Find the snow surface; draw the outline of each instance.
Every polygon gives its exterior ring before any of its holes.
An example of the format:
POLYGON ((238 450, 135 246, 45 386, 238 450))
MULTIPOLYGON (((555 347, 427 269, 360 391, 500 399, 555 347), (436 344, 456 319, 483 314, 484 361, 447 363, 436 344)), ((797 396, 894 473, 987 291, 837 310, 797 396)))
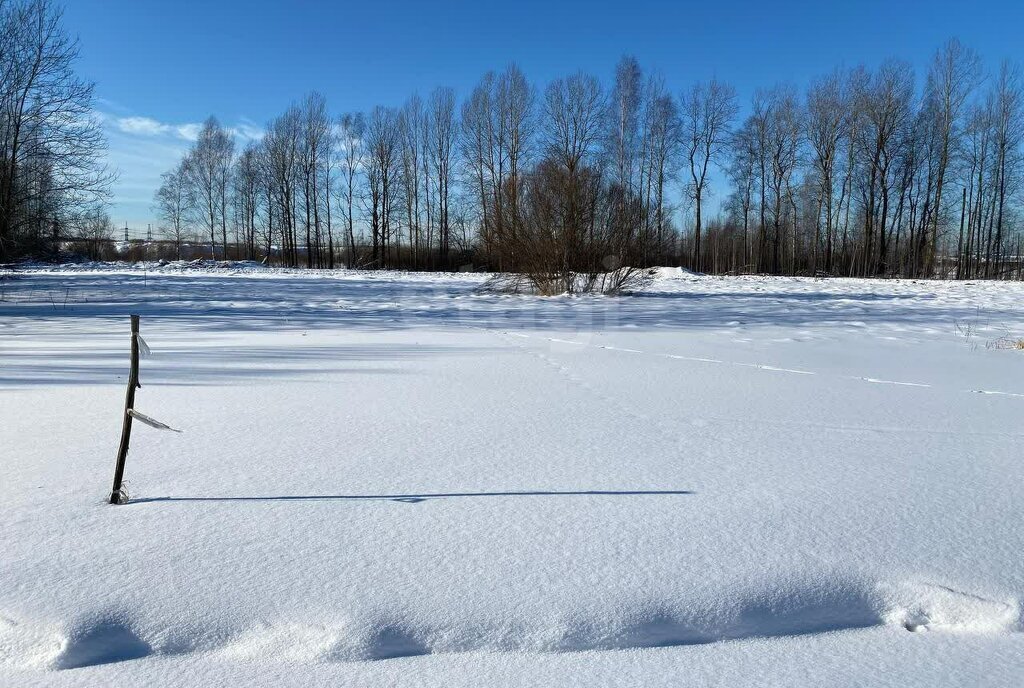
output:
POLYGON ((1021 685, 1024 681, 1024 464, 1024 353, 1002 345, 1024 336, 1024 284, 701 277, 666 269, 645 293, 622 297, 531 297, 480 293, 486 275, 285 271, 250 265, 81 265, 7 272, 0 282, 0 432, 4 473, 0 486, 0 685, 402 685, 406 686, 697 685, 1021 685), (185 432, 177 434, 135 425, 127 468, 129 505, 106 505, 125 396, 129 312, 139 312, 151 355, 142 359, 137 411, 185 432))

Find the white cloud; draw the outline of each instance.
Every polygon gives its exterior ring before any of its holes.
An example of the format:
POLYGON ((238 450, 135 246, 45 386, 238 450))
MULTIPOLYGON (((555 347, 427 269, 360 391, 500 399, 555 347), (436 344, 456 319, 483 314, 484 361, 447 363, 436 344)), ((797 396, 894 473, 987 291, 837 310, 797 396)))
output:
POLYGON ((122 133, 133 135, 150 137, 169 136, 191 142, 197 139, 202 126, 200 123, 171 124, 161 122, 152 118, 143 116, 131 116, 127 117, 120 117, 113 119, 115 127, 122 133))
POLYGON ((190 123, 186 124, 178 125, 174 127, 175 134, 186 141, 196 141, 202 128, 202 124, 198 123, 190 123))
MULTIPOLYGON (((191 123, 176 124, 164 123, 150 117, 140 116, 118 117, 114 118, 104 115, 105 120, 112 121, 119 132, 131 135, 147 137, 167 136, 190 142, 196 141, 202 128, 202 123, 195 122, 191 123)), ((263 130, 248 120, 242 120, 238 124, 226 129, 235 137, 246 140, 257 140, 263 136, 263 130)))
POLYGON ((251 141, 258 140, 264 136, 264 130, 254 123, 246 119, 242 119, 239 123, 228 129, 238 138, 251 141))
POLYGON ((123 117, 115 119, 115 126, 122 132, 130 134, 149 136, 155 136, 167 133, 171 128, 167 125, 148 117, 132 116, 130 117, 123 117))
MULTIPOLYGON (((155 223, 151 206, 153 194, 159 186, 161 173, 173 169, 198 136, 203 124, 195 122, 175 123, 161 121, 152 117, 136 115, 122 106, 93 111, 93 116, 103 124, 108 140, 107 162, 119 171, 119 179, 114 183, 111 215, 120 227, 125 221, 134 229, 144 229, 146 224, 155 223)), ((243 117, 225 127, 241 145, 262 138, 264 130, 251 120, 243 117)))

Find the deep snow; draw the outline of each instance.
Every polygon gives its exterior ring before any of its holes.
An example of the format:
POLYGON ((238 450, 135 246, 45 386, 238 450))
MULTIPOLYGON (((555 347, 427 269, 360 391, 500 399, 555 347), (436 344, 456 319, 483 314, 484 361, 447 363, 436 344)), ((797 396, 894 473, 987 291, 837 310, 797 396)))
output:
POLYGON ((291 272, 243 265, 201 270, 173 264, 28 269, 0 282, 0 440, 4 453, 0 537, 0 683, 26 685, 166 684, 313 685, 1020 685, 1024 680, 1024 468, 1021 461, 1024 353, 1002 346, 1024 335, 1024 284, 696 277, 666 269, 645 293, 620 298, 507 296, 479 293, 483 275, 291 272), (139 312, 152 356, 143 359, 137 410, 184 431, 180 436, 136 424, 127 471, 132 503, 116 508, 102 503, 112 474, 126 376, 129 312, 139 312))

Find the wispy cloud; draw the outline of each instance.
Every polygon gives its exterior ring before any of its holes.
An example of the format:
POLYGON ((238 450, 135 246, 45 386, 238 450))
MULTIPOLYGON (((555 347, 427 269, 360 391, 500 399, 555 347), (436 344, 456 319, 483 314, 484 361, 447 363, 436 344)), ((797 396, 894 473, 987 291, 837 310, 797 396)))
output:
POLYGON ((126 134, 151 137, 170 136, 187 141, 195 141, 198 137, 201 127, 201 123, 170 124, 161 122, 152 118, 143 116, 113 117, 114 126, 121 132, 126 134))
POLYGON ((228 127, 238 139, 253 141, 261 139, 265 133, 264 129, 248 118, 242 118, 232 127, 228 127))
MULTIPOLYGON (((126 222, 133 227, 144 228, 147 223, 155 223, 151 206, 153 195, 159 186, 161 174, 174 168, 198 137, 202 127, 202 122, 164 122, 152 117, 137 114, 122 106, 109 103, 101 103, 106 109, 94 112, 95 117, 102 122, 108 141, 108 162, 119 171, 119 178, 113 190, 114 195, 111 213, 114 220, 119 224, 126 222)), ((223 124, 241 146, 250 141, 260 140, 265 131, 250 119, 243 117, 234 122, 223 124)))
MULTIPOLYGON (((150 117, 142 116, 113 117, 104 114, 102 119, 112 122, 114 127, 119 131, 126 134, 151 137, 167 136, 190 142, 196 141, 201 131, 202 123, 196 122, 177 124, 161 122, 150 117)), ((243 118, 233 126, 225 127, 233 136, 243 141, 259 140, 263 135, 265 131, 249 119, 243 118)))

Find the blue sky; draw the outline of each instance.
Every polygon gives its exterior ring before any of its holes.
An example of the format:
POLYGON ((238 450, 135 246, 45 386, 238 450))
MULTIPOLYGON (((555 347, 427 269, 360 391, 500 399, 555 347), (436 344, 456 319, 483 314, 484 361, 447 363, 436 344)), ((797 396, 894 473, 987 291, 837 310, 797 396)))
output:
POLYGON ((243 140, 258 134, 263 124, 311 89, 324 93, 333 112, 368 109, 377 104, 398 105, 411 93, 447 84, 464 96, 483 72, 517 61, 532 82, 539 84, 581 68, 608 80, 622 53, 634 54, 645 69, 659 70, 675 93, 694 81, 716 76, 735 85, 743 103, 759 88, 784 80, 800 85, 835 66, 874 65, 891 55, 911 61, 922 78, 932 52, 952 35, 979 51, 991 70, 1005 57, 1024 64, 1024 2, 1008 0, 961 2, 910 0, 840 2, 798 0, 690 2, 570 2, 522 0, 498 3, 403 0, 368 2, 141 0, 70 0, 65 7, 65 27, 81 39, 80 73, 97 83, 97 108, 107 127, 111 160, 121 172, 111 214, 116 224, 143 228, 154 220, 149 206, 160 173, 173 165, 201 120, 214 113, 243 140))

